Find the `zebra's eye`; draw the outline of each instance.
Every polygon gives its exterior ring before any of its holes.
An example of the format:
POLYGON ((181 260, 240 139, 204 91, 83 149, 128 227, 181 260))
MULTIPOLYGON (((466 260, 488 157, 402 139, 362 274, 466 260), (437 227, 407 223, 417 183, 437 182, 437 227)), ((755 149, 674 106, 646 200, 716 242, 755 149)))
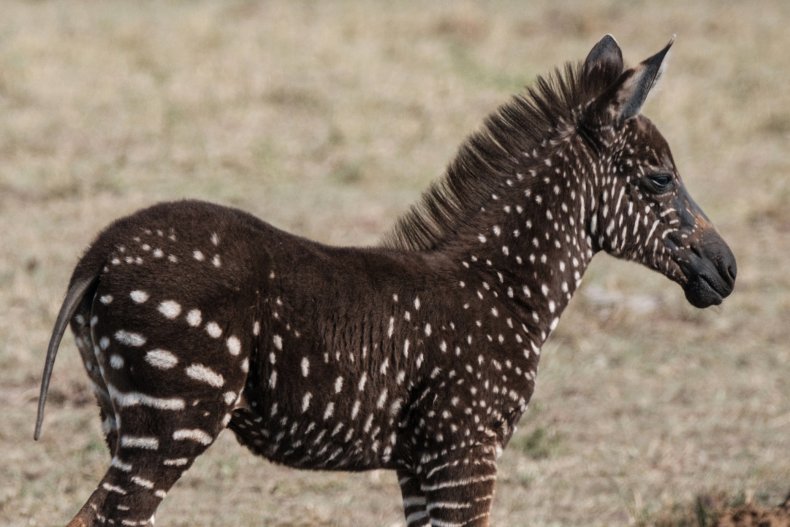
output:
POLYGON ((645 186, 651 191, 656 194, 661 194, 671 190, 674 186, 674 179, 672 175, 667 173, 654 173, 645 177, 645 186))

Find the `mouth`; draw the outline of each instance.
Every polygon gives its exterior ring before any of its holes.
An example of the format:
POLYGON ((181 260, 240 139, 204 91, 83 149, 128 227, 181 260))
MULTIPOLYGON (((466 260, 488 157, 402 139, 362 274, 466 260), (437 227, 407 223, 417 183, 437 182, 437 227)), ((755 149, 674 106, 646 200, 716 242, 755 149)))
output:
POLYGON ((727 288, 723 290, 717 290, 710 279, 703 274, 697 274, 688 279, 684 288, 685 297, 689 303, 698 308, 705 308, 722 303, 723 299, 731 293, 732 288, 727 288))
POLYGON ((731 294, 734 288, 734 272, 732 267, 717 265, 711 259, 695 256, 687 262, 681 263, 680 266, 686 278, 686 282, 683 286, 685 296, 689 303, 698 308, 703 308, 721 304, 724 299, 731 294))

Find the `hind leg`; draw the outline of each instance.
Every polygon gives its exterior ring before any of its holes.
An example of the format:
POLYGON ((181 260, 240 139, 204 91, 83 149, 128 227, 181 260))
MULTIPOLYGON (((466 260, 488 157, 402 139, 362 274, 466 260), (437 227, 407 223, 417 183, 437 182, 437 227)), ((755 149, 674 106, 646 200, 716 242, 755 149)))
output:
POLYGON ((224 418, 230 407, 224 402, 202 401, 180 411, 177 417, 142 406, 137 406, 121 409, 118 442, 111 464, 94 493, 68 527, 99 525, 153 526, 153 517, 159 504, 176 481, 213 442, 224 427, 224 418))
MULTIPOLYGON (((196 324, 194 319, 170 315, 181 310, 155 311, 160 318, 130 316, 129 309, 118 309, 124 317, 115 317, 111 309, 93 304, 93 339, 100 343, 95 349, 99 369, 111 406, 110 411, 103 409, 115 427, 108 435, 108 443, 113 447, 111 464, 97 488, 69 525, 75 527, 104 525, 150 526, 155 512, 167 492, 194 460, 211 445, 230 419, 230 413, 244 385, 249 367, 251 340, 239 338, 242 329, 209 321, 205 324, 196 324)), ((123 300, 117 298, 112 307, 123 300)))

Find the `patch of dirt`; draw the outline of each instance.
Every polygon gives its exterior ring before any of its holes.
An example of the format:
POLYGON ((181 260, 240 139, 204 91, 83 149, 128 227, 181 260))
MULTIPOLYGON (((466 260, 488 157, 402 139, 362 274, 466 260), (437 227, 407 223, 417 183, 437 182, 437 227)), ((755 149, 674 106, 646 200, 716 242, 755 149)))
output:
POLYGON ((790 493, 781 505, 775 508, 764 508, 751 502, 738 507, 731 507, 726 509, 714 523, 714 527, 790 527, 790 493))
POLYGON ((693 503, 677 505, 640 524, 640 527, 790 527, 790 493, 781 505, 775 507, 749 499, 744 501, 743 496, 734 496, 722 492, 699 495, 693 503))
MULTIPOLYGON (((94 396, 84 381, 71 380, 50 384, 47 397, 47 405, 58 406, 70 405, 75 406, 84 406, 95 402, 94 396)), ((40 381, 40 377, 28 376, 24 383, 11 383, 0 388, 0 403, 16 405, 34 403, 38 401, 40 381)))

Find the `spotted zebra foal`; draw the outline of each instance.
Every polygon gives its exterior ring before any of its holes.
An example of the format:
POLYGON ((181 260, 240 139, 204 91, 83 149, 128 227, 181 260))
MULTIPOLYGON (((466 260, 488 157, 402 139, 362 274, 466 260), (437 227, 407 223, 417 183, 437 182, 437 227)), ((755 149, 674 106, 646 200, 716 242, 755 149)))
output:
POLYGON ((671 44, 633 68, 625 69, 618 44, 606 35, 581 63, 567 66, 501 107, 465 142, 444 176, 400 222, 382 247, 335 249, 283 232, 239 210, 196 201, 159 204, 112 223, 99 236, 76 266, 47 351, 36 431, 39 437, 47 388, 59 342, 69 323, 100 407, 102 426, 112 457, 109 470, 69 526, 119 525, 150 526, 159 503, 179 477, 227 426, 248 449, 275 462, 306 469, 345 470, 393 469, 398 474, 407 526, 486 526, 493 499, 498 460, 533 392, 541 346, 557 324, 593 255, 601 251, 654 268, 682 286, 688 301, 699 308, 719 303, 734 289, 735 258, 683 186, 666 141, 639 109, 661 74, 671 44))

